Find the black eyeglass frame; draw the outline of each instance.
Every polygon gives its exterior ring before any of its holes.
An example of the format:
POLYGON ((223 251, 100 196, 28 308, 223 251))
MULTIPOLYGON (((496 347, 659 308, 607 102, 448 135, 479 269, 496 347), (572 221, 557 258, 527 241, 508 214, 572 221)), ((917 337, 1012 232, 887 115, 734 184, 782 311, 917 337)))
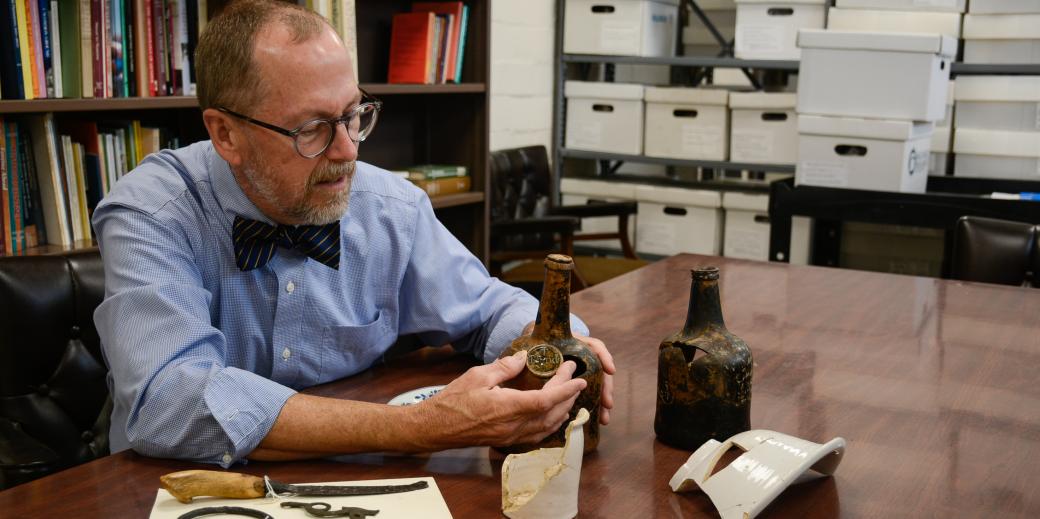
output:
MULTIPOLYGON (((290 130, 248 116, 231 110, 225 107, 217 107, 217 110, 261 127, 292 138, 294 148, 300 156, 308 159, 318 157, 326 151, 335 138, 339 125, 343 124, 346 132, 346 127, 353 118, 358 117, 363 110, 373 107, 373 120, 371 124, 373 129, 378 119, 378 115, 383 103, 359 87, 362 96, 359 104, 347 114, 340 117, 329 119, 318 118, 306 121, 294 129, 290 130), (318 122, 324 122, 330 124, 333 130, 328 140, 319 152, 309 155, 300 151, 297 137, 305 127, 318 122)), ((371 132, 360 136, 360 128, 358 140, 350 139, 356 144, 364 141, 371 132)), ((348 130, 347 137, 351 138, 348 130)))

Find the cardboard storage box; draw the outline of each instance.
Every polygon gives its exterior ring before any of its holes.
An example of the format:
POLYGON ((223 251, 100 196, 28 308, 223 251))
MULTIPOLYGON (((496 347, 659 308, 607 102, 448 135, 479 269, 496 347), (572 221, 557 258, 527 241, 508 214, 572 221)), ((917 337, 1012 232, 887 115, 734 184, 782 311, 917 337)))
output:
POLYGON ((796 95, 789 93, 735 93, 730 94, 731 122, 730 159, 734 162, 780 164, 795 164, 797 160, 797 146, 798 138, 797 115, 795 111, 796 95))
POLYGON ((953 126, 954 118, 954 112, 956 85, 956 81, 950 81, 948 85, 946 105, 945 113, 943 119, 936 122, 936 127, 948 127, 953 126))
MULTIPOLYGON (((590 203, 607 202, 635 201, 635 191, 637 184, 622 182, 569 178, 562 178, 560 186, 563 205, 585 205, 590 203)), ((581 219, 581 231, 576 235, 606 233, 614 233, 618 231, 618 219, 615 215, 604 217, 586 217, 581 219)), ((596 247, 620 251, 621 245, 619 239, 611 240, 592 240, 576 242, 576 245, 596 247)), ((630 243, 635 247, 635 233, 638 215, 629 215, 628 230, 630 243)))
POLYGON ((928 170, 929 176, 946 176, 948 168, 948 162, 952 141, 953 131, 948 127, 936 127, 933 132, 931 146, 931 155, 928 170))
POLYGON ((1040 13, 1040 3, 1036 0, 972 0, 969 7, 969 13, 986 14, 1019 14, 1040 13))
POLYGON ((779 1, 757 0, 737 0, 737 23, 735 49, 735 56, 742 59, 797 60, 801 55, 796 43, 798 29, 821 29, 825 28, 826 10, 826 0, 785 0, 779 1))
POLYGON ((906 11, 833 8, 828 11, 827 28, 833 30, 875 32, 892 32, 941 34, 959 38, 961 33, 961 14, 953 12, 906 11))
POLYGON ((898 192, 924 192, 926 188, 929 158, 933 127, 932 123, 889 120, 874 120, 800 115, 799 120, 799 160, 796 170, 796 185, 804 185, 898 192))
POLYGON ((959 84, 955 96, 957 108, 957 127, 980 129, 1015 131, 1040 131, 1040 76, 964 76, 957 80, 959 84))
POLYGON ((646 125, 644 151, 645 156, 694 160, 726 160, 728 153, 728 141, 729 131, 727 107, 729 91, 716 89, 671 87, 647 87, 645 92, 646 108, 646 125))
POLYGON ((956 54, 957 40, 948 36, 898 33, 873 33, 842 31, 801 30, 798 39, 803 51, 798 89, 798 113, 807 114, 921 121, 937 121, 945 117, 950 64, 956 54))
POLYGON ((638 222, 636 250, 640 253, 659 255, 672 255, 684 252, 713 255, 718 255, 721 250, 722 227, 721 192, 641 185, 636 188, 639 216, 638 222))
POLYGON ((951 12, 961 13, 965 12, 968 0, 836 0, 836 6, 840 8, 877 9, 904 11, 918 11, 951 12))
POLYGON ((954 139, 954 150, 956 157, 954 164, 955 176, 1034 180, 1040 180, 1040 131, 1030 132, 1012 132, 956 128, 954 139))
POLYGON ((963 36, 965 40, 964 63, 1017 64, 1040 64, 1040 14, 1004 14, 996 15, 966 14, 964 21, 963 36))
POLYGON ((564 53, 580 54, 624 55, 650 57, 666 57, 675 55, 679 0, 565 0, 564 53))
POLYGON ((565 146, 572 149, 608 152, 637 155, 642 153, 643 131, 643 85, 570 81, 565 83, 565 96, 567 101, 565 146))
MULTIPOLYGON (((721 202, 725 212, 725 219, 723 241, 723 255, 727 257, 764 261, 768 261, 770 233, 771 227, 768 212, 769 195, 765 194, 755 194, 736 192, 724 192, 721 202)), ((809 259, 810 219, 801 217, 793 217, 792 222, 790 249, 790 263, 795 264, 807 264, 809 259)))

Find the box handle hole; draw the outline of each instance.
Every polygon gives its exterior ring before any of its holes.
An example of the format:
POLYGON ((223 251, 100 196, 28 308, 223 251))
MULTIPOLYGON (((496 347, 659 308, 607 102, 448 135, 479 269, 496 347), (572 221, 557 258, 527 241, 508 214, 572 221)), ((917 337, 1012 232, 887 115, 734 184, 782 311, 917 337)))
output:
POLYGON ((774 113, 766 112, 768 113, 763 113, 761 117, 763 121, 786 121, 788 118, 788 114, 783 112, 779 113, 774 113))
POLYGON ((607 104, 594 104, 592 108, 597 112, 605 112, 609 113, 614 111, 614 106, 607 104))
POLYGON ((790 7, 784 8, 775 7, 767 9, 767 14, 770 16, 791 16, 794 12, 793 8, 788 8, 790 7))
POLYGON ((611 5, 594 5, 590 8, 592 12, 598 14, 609 14, 615 12, 615 7, 611 5))
POLYGON ((835 145, 835 151, 838 155, 847 156, 865 156, 867 153, 867 149, 865 146, 853 145, 835 145))
POLYGON ((759 223, 765 224, 769 224, 771 220, 769 216, 767 215, 755 215, 754 218, 754 222, 759 223))
POLYGON ((698 110, 682 109, 674 109, 673 112, 673 116, 677 117, 690 118, 696 118, 698 114, 698 110))
POLYGON ((687 210, 685 208, 677 207, 666 207, 662 210, 665 214, 679 216, 684 216, 687 214, 687 210))

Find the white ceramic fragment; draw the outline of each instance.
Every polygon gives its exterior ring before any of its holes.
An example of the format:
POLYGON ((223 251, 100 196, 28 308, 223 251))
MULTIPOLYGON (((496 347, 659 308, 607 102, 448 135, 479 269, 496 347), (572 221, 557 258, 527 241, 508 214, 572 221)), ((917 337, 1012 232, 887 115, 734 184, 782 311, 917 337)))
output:
POLYGON ((589 412, 583 407, 567 426, 565 445, 561 447, 539 449, 527 453, 507 455, 502 467, 502 511, 510 519, 553 519, 572 518, 577 515, 578 491, 584 444, 583 426, 589 419, 589 412))
POLYGON ((696 450, 670 480, 669 484, 674 492, 684 492, 699 488, 707 494, 724 519, 750 519, 755 517, 785 489, 805 474, 810 468, 823 475, 832 475, 844 455, 845 439, 837 437, 822 445, 777 432, 765 430, 752 430, 735 435, 723 443, 710 439, 696 450), (733 446, 745 451, 728 466, 712 475, 713 470, 723 456, 733 446))

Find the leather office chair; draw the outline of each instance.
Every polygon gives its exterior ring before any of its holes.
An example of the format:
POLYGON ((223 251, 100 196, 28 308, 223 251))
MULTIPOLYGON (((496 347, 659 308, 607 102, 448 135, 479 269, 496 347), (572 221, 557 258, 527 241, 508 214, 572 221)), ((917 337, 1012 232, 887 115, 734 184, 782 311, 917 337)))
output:
POLYGON ((104 296, 104 274, 100 254, 95 249, 61 255, 0 258, 0 358, 4 359, 0 364, 0 489, 16 485, 107 454, 111 404, 105 379, 106 371, 100 349, 100 342, 93 320, 93 312, 104 296))
POLYGON ((1020 286, 1031 282, 1034 287, 1040 287, 1040 226, 1019 222, 970 216, 964 216, 958 220, 955 231, 951 276, 956 279, 1020 286))
POLYGON ((562 206, 555 204, 550 192, 553 179, 545 146, 530 146, 491 152, 492 193, 491 216, 491 273, 538 296, 543 278, 542 261, 547 254, 558 252, 573 256, 574 241, 618 239, 624 258, 575 256, 575 269, 572 279, 572 290, 579 290, 645 265, 645 261, 638 259, 628 237, 629 216, 637 212, 636 202, 596 203, 580 206, 562 206), (615 216, 618 220, 617 232, 576 236, 575 232, 580 230, 581 217, 615 216), (522 262, 503 272, 503 266, 518 260, 535 260, 522 262))

